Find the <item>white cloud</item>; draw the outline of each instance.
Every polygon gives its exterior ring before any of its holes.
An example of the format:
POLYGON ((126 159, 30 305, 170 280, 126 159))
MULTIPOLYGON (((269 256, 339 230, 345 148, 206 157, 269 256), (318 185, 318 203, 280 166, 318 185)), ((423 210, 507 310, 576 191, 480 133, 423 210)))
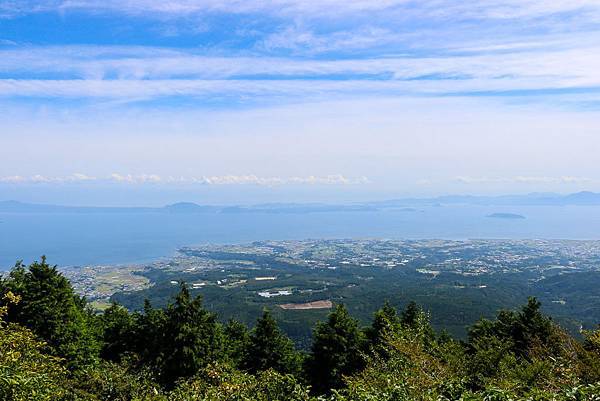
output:
POLYGON ((30 176, 25 176, 17 175, 0 177, 0 183, 11 183, 15 184, 22 183, 56 183, 77 182, 94 181, 98 178, 88 175, 79 173, 75 173, 68 176, 61 176, 51 177, 43 175, 37 174, 30 176))
POLYGON ((550 42, 549 48, 539 49, 543 42, 533 43, 539 48, 526 52, 449 56, 377 57, 335 60, 294 59, 270 57, 214 57, 201 55, 191 51, 177 51, 161 48, 75 46, 0 50, 0 69, 5 75, 15 73, 38 73, 67 75, 73 79, 103 80, 112 77, 116 79, 234 79, 241 76, 249 77, 267 75, 298 78, 350 74, 391 74, 396 79, 408 79, 435 74, 450 76, 466 75, 478 78, 519 77, 596 77, 600 62, 598 40, 591 44, 589 39, 578 36, 572 39, 578 44, 568 42, 568 49, 556 48, 556 42, 550 42))
POLYGON ((53 181, 54 179, 41 175, 38 174, 31 177, 30 176, 30 181, 36 183, 48 183, 53 181))
POLYGON ((73 181, 92 181, 96 180, 96 177, 91 176, 84 174, 79 173, 75 173, 70 177, 67 178, 73 181))
MULTIPOLYGON (((0 97, 96 98, 135 101, 177 96, 194 97, 204 100, 229 98, 250 101, 276 99, 290 101, 315 101, 325 99, 331 100, 341 96, 346 97, 372 95, 387 96, 407 96, 460 94, 466 97, 470 94, 518 91, 571 90, 577 92, 578 88, 586 90, 590 101, 598 100, 598 91, 594 88, 600 84, 600 76, 583 78, 566 78, 550 80, 542 77, 529 79, 472 79, 464 81, 454 79, 422 81, 398 81, 348 80, 344 81, 326 80, 135 80, 0 80, 0 97)), ((544 100, 561 99, 556 96, 544 96, 544 100)))
POLYGON ((47 11, 87 10, 92 12, 107 11, 141 14, 153 13, 167 15, 186 15, 213 12, 236 13, 271 13, 277 15, 295 15, 321 17, 325 16, 332 17, 351 14, 387 10, 400 8, 404 10, 416 9, 431 15, 463 16, 485 18, 496 18, 535 17, 583 9, 594 11, 600 6, 596 0, 490 0, 483 1, 469 0, 458 2, 451 0, 422 0, 418 2, 406 0, 273 0, 173 0, 169 1, 153 0, 26 0, 12 1, 0 2, 0 16, 8 17, 23 14, 47 11))
POLYGON ((600 183, 597 154, 600 144, 599 113, 520 103, 509 105, 500 99, 480 98, 383 98, 370 97, 318 103, 281 104, 276 106, 213 110, 192 108, 132 107, 103 109, 99 107, 70 107, 67 114, 62 105, 49 106, 41 110, 33 106, 25 109, 3 104, 1 116, 0 176, 43 174, 47 177, 67 177, 74 171, 96 177, 99 188, 112 171, 123 177, 155 174, 161 177, 161 184, 142 184, 147 187, 158 185, 168 188, 202 188, 235 192, 236 185, 216 184, 222 182, 247 182, 250 191, 257 181, 275 186, 280 181, 300 177, 304 181, 337 173, 354 182, 365 174, 371 181, 369 185, 343 186, 350 191, 413 191, 414 196, 427 191, 441 193, 467 189, 471 192, 492 188, 502 192, 574 189, 598 190, 600 183), (467 180, 513 178, 512 182, 463 185, 452 178, 467 175, 467 180), (568 177, 554 183, 544 183, 539 177, 568 177), (581 182, 579 186, 565 183, 590 177, 593 182, 581 182), (427 178, 432 184, 428 186, 414 184, 419 178, 427 178), (525 183, 527 179, 515 177, 537 177, 537 182, 525 183), (56 160, 69 160, 68 164, 60 164, 56 160), (22 159, 36 162, 23 164, 22 159))
MULTIPOLYGON (((0 3, 0 16, 7 17, 31 13, 52 11, 61 12, 70 10, 105 11, 140 14, 153 13, 171 15, 184 15, 214 12, 239 13, 266 12, 270 11, 274 13, 289 12, 293 11, 308 14, 333 7, 340 6, 340 0, 307 1, 303 0, 275 0, 271 1, 253 0, 173 0, 169 1, 151 0, 131 0, 127 1, 109 0, 27 0, 12 1, 0 3)), ((405 0, 381 0, 376 2, 360 0, 346 0, 344 9, 355 11, 379 9, 407 2, 405 0)))
POLYGON ((10 176, 0 177, 0 183, 19 183, 27 181, 27 178, 17 175, 13 175, 15 176, 10 176))
POLYGON ((600 87, 600 33, 585 27, 591 16, 600 16, 600 2, 596 0, 502 0, 474 1, 425 0, 418 2, 403 0, 368 1, 364 0, 267 0, 178 0, 165 2, 152 0, 106 1, 78 0, 37 0, 0 2, 0 14, 36 12, 46 10, 86 10, 95 12, 103 10, 131 13, 185 14, 207 12, 243 13, 250 12, 295 16, 271 31, 258 32, 254 47, 240 50, 225 48, 210 53, 195 49, 185 50, 135 46, 58 46, 52 47, 10 46, 0 51, 0 72, 3 77, 24 77, 0 80, 0 97, 33 97, 104 98, 130 100, 144 100, 170 96, 241 97, 260 100, 307 97, 338 94, 369 93, 404 95, 468 92, 600 87), (565 29, 556 28, 556 21, 536 22, 535 29, 521 31, 518 23, 513 30, 503 31, 504 23, 496 23, 488 36, 479 34, 488 30, 488 24, 478 24, 459 34, 454 33, 456 20, 476 18, 537 18, 563 12, 576 12, 578 23, 565 29), (335 16, 354 13, 351 25, 322 22, 330 13, 335 16), (447 18, 451 24, 434 29, 437 18, 447 18), (421 19, 421 14, 428 20, 417 29, 408 22, 421 19), (265 55, 286 54, 286 50, 304 57, 273 57, 265 55), (307 57, 323 53, 334 57, 307 57), (336 52, 345 52, 345 57, 335 57, 336 52), (371 13, 380 12, 383 18, 374 17, 371 13), (229 58, 213 54, 232 54, 229 58), (313 22, 303 16, 315 16, 313 22))
POLYGON ((600 86, 600 46, 583 42, 583 46, 562 50, 539 49, 506 54, 483 54, 437 57, 404 57, 333 60, 303 60, 280 58, 248 57, 207 57, 190 52, 138 47, 65 47, 0 50, 0 69, 5 75, 35 73, 69 75, 71 79, 0 79, 0 97, 91 97, 133 99, 144 99, 171 96, 277 96, 313 96, 321 94, 381 93, 402 94, 443 94, 457 92, 536 90, 568 88, 594 88, 600 86), (270 75, 278 79, 253 79, 270 75), (364 79, 365 76, 383 77, 375 80, 364 79), (327 79, 334 75, 345 79, 327 79))
POLYGON ((158 183, 162 181, 161 177, 155 174, 146 174, 134 175, 130 174, 124 175, 117 173, 113 173, 109 175, 108 179, 112 181, 124 183, 158 183))
MULTIPOLYGON (((417 184, 457 186, 452 177, 474 171, 482 177, 462 177, 460 181, 481 185, 496 183, 504 188, 559 187, 569 184, 589 185, 584 176, 594 177, 593 185, 598 186, 598 114, 580 112, 600 107, 600 31, 596 30, 600 7, 599 0, 421 0, 170 0, 53 0, 0 1, 0 17, 47 11, 66 14, 65 29, 85 13, 123 13, 115 22, 154 28, 135 34, 149 43, 174 25, 182 36, 194 25, 211 31, 211 48, 166 48, 135 46, 34 46, 0 41, 1 170, 7 174, 0 182, 54 183, 97 182, 130 185, 294 185, 344 185, 361 182, 361 174, 368 174, 377 184, 405 188, 422 176, 429 178, 417 184), (226 27, 216 24, 223 21, 205 13, 254 13, 240 18, 228 14, 226 27), (55 161, 69 158, 69 167, 55 161), (482 92, 503 97, 479 97, 482 92), (94 172, 67 175, 72 170, 94 172), (161 102, 125 103, 157 99, 161 102), (332 172, 345 172, 339 176, 327 176, 332 172), (150 170, 158 174, 138 174, 150 170)), ((159 43, 177 43, 170 38, 159 43)), ((195 43, 206 43, 200 35, 195 43)))
POLYGON ((125 174, 113 173, 104 178, 98 178, 84 174, 78 173, 68 176, 47 177, 40 175, 35 175, 27 177, 19 175, 0 177, 0 183, 11 184, 36 184, 43 183, 50 184, 65 183, 88 182, 98 181, 131 184, 159 184, 220 185, 257 185, 261 186, 298 185, 349 185, 366 184, 370 182, 366 177, 350 178, 340 175, 295 177, 262 177, 254 175, 193 176, 187 177, 183 176, 177 177, 170 176, 164 177, 154 174, 125 174))
POLYGON ((363 49, 375 47, 379 47, 405 39, 409 35, 396 34, 388 29, 372 26, 362 27, 356 30, 347 31, 347 30, 324 34, 316 34, 310 30, 300 28, 296 26, 289 26, 283 30, 266 36, 260 43, 258 48, 263 50, 270 51, 281 49, 287 49, 302 53, 321 53, 343 49, 347 50, 356 49, 363 49))

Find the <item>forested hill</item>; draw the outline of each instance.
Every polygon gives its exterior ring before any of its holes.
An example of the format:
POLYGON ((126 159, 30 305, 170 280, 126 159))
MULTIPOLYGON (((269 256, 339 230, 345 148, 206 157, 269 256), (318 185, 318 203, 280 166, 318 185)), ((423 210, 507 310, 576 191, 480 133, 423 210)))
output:
POLYGON ((467 341, 457 341, 445 332, 437 332, 432 328, 428 314, 413 302, 399 312, 386 303, 377 311, 368 327, 361 327, 342 304, 335 306, 327 318, 314 327, 311 347, 308 352, 298 352, 291 340, 284 335, 267 309, 251 328, 235 321, 220 323, 215 314, 203 307, 201 298, 191 296, 185 284, 165 308, 155 308, 147 301, 142 311, 133 313, 115 303, 102 314, 95 314, 56 268, 43 260, 30 266, 18 265, 0 280, 0 400, 147 400, 159 401, 224 400, 326 400, 330 401, 375 400, 600 400, 600 329, 584 332, 581 341, 574 339, 540 311, 540 303, 533 297, 517 311, 500 311, 494 320, 480 320, 469 328, 467 341))

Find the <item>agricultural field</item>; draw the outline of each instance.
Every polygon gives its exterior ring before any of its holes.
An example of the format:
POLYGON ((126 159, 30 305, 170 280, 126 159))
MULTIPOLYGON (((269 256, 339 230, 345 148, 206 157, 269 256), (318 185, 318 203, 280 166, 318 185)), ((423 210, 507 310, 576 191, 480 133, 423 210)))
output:
POLYGON ((333 304, 344 303, 362 322, 368 322, 374 311, 386 301, 399 308, 414 300, 430 312, 434 326, 464 339, 467 327, 481 317, 492 317, 500 309, 518 307, 531 295, 539 298, 545 310, 572 333, 577 334, 581 328, 593 328, 600 320, 600 241, 484 240, 455 241, 437 240, 409 241, 374 240, 308 240, 304 241, 266 241, 243 245, 213 245, 181 249, 174 258, 141 266, 71 269, 66 272, 79 291, 97 306, 117 301, 132 310, 140 309, 147 298, 156 306, 164 306, 179 289, 180 283, 186 282, 194 295, 201 295, 207 308, 217 313, 222 321, 234 318, 251 326, 264 308, 270 308, 283 329, 302 347, 307 347, 314 324, 325 317, 333 304))

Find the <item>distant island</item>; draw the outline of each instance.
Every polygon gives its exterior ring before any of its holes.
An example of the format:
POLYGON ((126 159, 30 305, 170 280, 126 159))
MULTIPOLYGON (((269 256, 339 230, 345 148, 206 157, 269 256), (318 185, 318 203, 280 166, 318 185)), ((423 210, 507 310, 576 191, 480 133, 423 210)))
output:
POLYGON ((518 214, 510 213, 495 213, 485 216, 489 218, 506 219, 525 219, 526 217, 522 215, 518 214))
MULTIPOLYGON (((180 202, 158 207, 142 207, 70 206, 27 203, 13 200, 0 201, 0 213, 157 213, 184 214, 213 213, 234 214, 249 213, 272 214, 300 214, 342 212, 349 213, 388 210, 402 212, 416 212, 425 207, 462 206, 466 205, 483 206, 513 207, 524 206, 600 206, 600 193, 589 192, 585 191, 566 195, 550 193, 536 193, 521 195, 483 196, 460 195, 442 196, 430 198, 407 198, 365 202, 347 203, 275 203, 247 205, 242 204, 225 206, 200 204, 192 202, 180 202)), ((524 216, 508 213, 495 213, 488 216, 492 218, 523 219, 524 216)))

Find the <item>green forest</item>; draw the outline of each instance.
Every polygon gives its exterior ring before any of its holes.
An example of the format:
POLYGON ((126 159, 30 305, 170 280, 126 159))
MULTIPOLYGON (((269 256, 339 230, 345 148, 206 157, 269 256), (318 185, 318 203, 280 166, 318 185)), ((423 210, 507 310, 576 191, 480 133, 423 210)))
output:
POLYGON ((304 352, 281 330, 268 308, 251 327, 234 320, 222 324, 216 314, 204 308, 201 297, 192 295, 183 282, 177 294, 163 307, 155 307, 147 300, 140 312, 132 312, 115 302, 102 313, 95 312, 56 268, 43 259, 28 266, 20 263, 0 279, 0 400, 150 400, 155 401, 220 400, 321 400, 325 401, 420 400, 600 400, 600 329, 582 332, 576 339, 540 310, 541 303, 533 297, 517 310, 500 310, 494 319, 481 319, 471 326, 465 339, 457 340, 446 332, 433 330, 429 313, 412 301, 400 312, 386 302, 374 315, 365 328, 351 315, 343 304, 336 305, 325 319, 313 327, 310 347, 304 352))

